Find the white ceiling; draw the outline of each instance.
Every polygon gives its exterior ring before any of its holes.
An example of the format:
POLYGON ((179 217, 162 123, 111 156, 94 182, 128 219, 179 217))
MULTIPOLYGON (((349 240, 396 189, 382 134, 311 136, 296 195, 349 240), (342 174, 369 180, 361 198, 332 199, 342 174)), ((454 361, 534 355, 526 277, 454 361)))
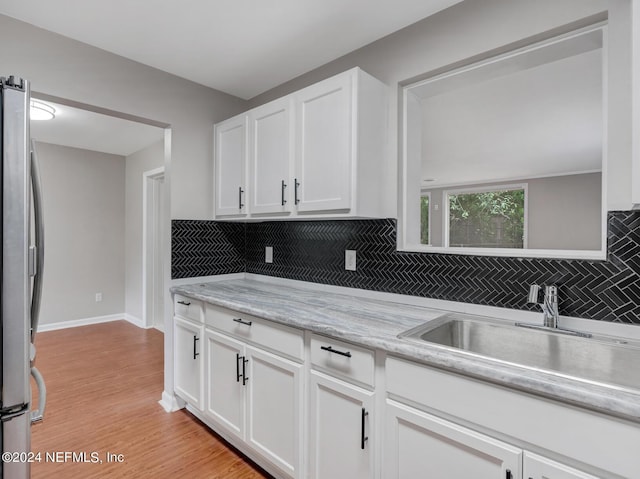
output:
POLYGON ((111 0, 107 1, 47 0, 0 1, 1 13, 199 83, 247 99, 251 98, 282 83, 461 1, 455 0, 184 0, 180 2, 164 0, 111 0))
POLYGON ((584 172, 600 171, 602 167, 603 131, 602 76, 602 50, 598 49, 469 85, 422 99, 422 178, 434 180, 422 183, 424 187, 479 183, 504 179, 544 177, 584 172))
POLYGON ((56 111, 55 119, 47 121, 31 121, 31 137, 37 141, 125 156, 129 155, 163 139, 164 135, 164 129, 135 122, 54 103, 47 101, 45 103, 54 107, 56 111))

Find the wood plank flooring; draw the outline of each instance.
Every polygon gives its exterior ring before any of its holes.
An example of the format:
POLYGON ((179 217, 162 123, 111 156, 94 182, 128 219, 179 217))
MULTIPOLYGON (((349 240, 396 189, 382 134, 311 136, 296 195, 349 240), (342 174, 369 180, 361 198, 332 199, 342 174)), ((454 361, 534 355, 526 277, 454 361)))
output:
POLYGON ((41 333, 36 337, 37 365, 46 380, 48 396, 44 422, 32 426, 32 451, 41 453, 41 462, 32 463, 32 479, 59 478, 69 479, 116 478, 218 478, 249 479, 270 477, 230 447, 185 410, 169 414, 158 404, 163 387, 163 334, 157 331, 140 329, 125 321, 115 322, 41 333), (101 464, 68 461, 46 462, 46 453, 65 453, 86 453, 89 462, 93 451, 98 454, 101 464), (124 462, 107 462, 106 452, 124 455, 124 462))

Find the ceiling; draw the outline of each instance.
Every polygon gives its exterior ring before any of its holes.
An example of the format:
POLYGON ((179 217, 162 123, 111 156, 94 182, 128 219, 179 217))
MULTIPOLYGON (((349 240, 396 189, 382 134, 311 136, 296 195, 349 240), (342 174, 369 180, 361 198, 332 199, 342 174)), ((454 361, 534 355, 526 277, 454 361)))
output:
POLYGON ((456 89, 438 88, 437 94, 421 98, 422 112, 422 172, 423 186, 428 188, 502 180, 543 177, 598 171, 602 169, 603 140, 602 49, 596 49, 547 63, 463 85, 457 85, 456 89))
POLYGON ((233 95, 248 99, 456 3, 461 0, 286 0, 183 0, 179 2, 164 0, 111 0, 107 2, 66 0, 23 0, 19 2, 0 1, 0 13, 233 95))
POLYGON ((31 121, 31 137, 37 141, 125 156, 132 154, 164 138, 164 130, 160 128, 67 106, 45 100, 45 103, 55 108, 55 119, 47 121, 31 121))

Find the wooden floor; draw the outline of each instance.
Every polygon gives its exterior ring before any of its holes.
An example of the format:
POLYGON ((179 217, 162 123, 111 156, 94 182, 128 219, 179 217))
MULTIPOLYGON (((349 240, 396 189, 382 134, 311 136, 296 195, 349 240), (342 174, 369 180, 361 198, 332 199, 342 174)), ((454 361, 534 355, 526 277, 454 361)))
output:
POLYGON ((184 410, 169 414, 158 404, 163 387, 163 334, 155 330, 143 330, 123 321, 41 333, 36 338, 37 364, 46 381, 48 394, 45 421, 32 427, 32 452, 41 454, 41 462, 32 464, 32 479, 57 478, 71 479, 110 478, 222 478, 245 479, 266 477, 264 473, 229 447, 205 426, 184 410), (63 461, 63 452, 78 453, 86 452, 88 462, 95 451, 102 463, 62 462, 46 462, 46 453, 58 453, 57 461, 63 461), (124 462, 107 462, 107 453, 124 455, 124 462))

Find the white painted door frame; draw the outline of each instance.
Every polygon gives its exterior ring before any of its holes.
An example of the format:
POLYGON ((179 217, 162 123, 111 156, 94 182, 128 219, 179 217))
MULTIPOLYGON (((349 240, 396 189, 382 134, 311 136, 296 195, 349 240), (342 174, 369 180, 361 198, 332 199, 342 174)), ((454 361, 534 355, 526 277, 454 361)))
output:
MULTIPOLYGON (((151 278, 154 273, 153 270, 154 260, 150 255, 154 253, 164 255, 166 244, 158 251, 149 244, 154 237, 154 232, 150 231, 149 224, 151 220, 150 215, 158 205, 158 201, 154 206, 150 201, 150 196, 153 192, 154 185, 152 182, 165 178, 165 168, 162 167, 143 172, 143 190, 142 247, 142 319, 143 327, 149 328, 154 326, 153 318, 151 318, 149 304, 154 298, 151 278)), ((162 241, 166 241, 166 233, 161 226, 161 230, 163 238, 162 241)), ((160 198, 160 202, 164 202, 164 198, 160 198)), ((164 223, 161 219, 160 223, 164 223)))

